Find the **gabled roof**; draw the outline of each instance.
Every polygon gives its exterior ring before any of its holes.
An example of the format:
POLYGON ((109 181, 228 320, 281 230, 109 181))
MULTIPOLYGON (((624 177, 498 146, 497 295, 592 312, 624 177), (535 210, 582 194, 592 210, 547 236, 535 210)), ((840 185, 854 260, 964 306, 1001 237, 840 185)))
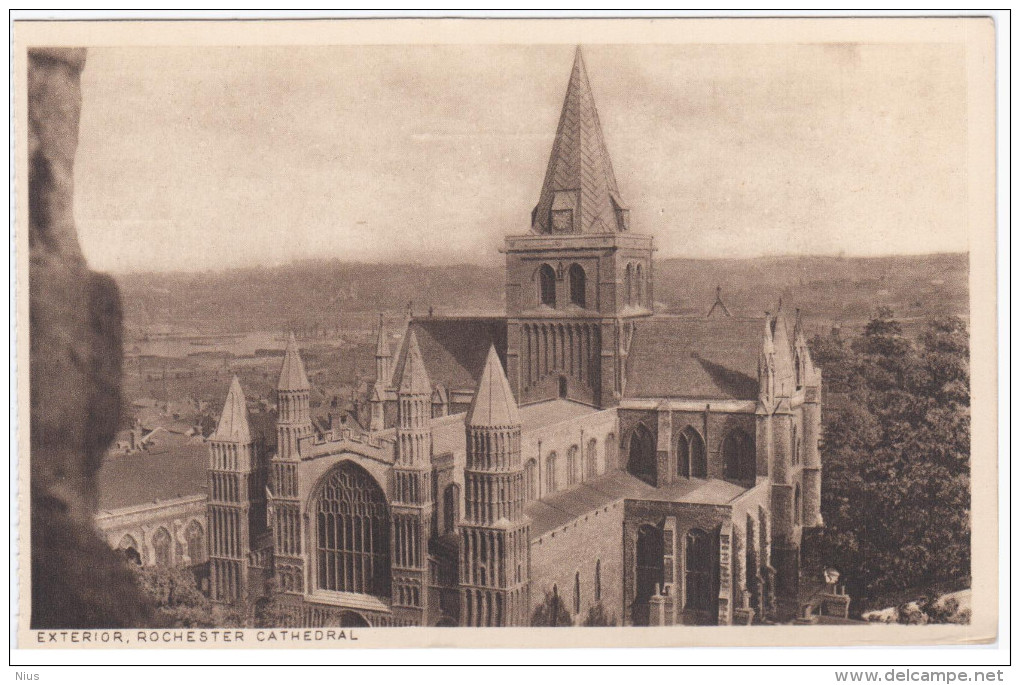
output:
POLYGON ((532 230, 539 233, 551 233, 550 211, 555 203, 558 208, 575 207, 574 232, 593 233, 605 233, 623 230, 618 224, 616 209, 626 209, 619 195, 616 179, 605 143, 598 115, 580 48, 578 46, 540 196, 532 217, 532 230))
POLYGON ((248 420, 246 400, 238 378, 235 374, 232 380, 221 415, 215 431, 210 436, 211 440, 241 443, 251 442, 251 435, 248 420))
POLYGON ((408 336, 408 340, 398 385, 400 395, 431 395, 431 383, 429 379, 415 333, 412 329, 408 336))
POLYGON ((521 417, 517 402, 511 389, 498 355, 494 346, 490 346, 478 388, 470 406, 466 422, 469 427, 500 427, 521 425, 521 417))
POLYGON ((711 317, 690 317, 657 316, 637 322, 626 362, 626 397, 641 398, 741 399, 756 400, 759 392, 758 364, 765 322, 763 318, 711 317))
POLYGON ((278 384, 278 391, 301 391, 310 389, 310 384, 306 374, 304 365, 299 352, 294 334, 290 333, 278 384))
MULTIPOLYGON (((415 334, 428 377, 434 385, 442 384, 448 392, 466 391, 474 392, 482 373, 489 348, 494 345, 501 357, 505 357, 507 342, 506 319, 501 317, 437 317, 416 319, 409 324, 408 331, 415 334)), ((408 347, 405 334, 393 368, 402 368, 408 347)))

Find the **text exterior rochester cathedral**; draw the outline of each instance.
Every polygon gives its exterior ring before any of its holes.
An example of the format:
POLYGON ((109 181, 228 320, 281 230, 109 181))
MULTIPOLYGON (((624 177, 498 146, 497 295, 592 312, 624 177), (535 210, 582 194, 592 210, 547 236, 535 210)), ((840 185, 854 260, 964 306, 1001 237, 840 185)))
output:
POLYGON ((625 625, 724 624, 783 621, 810 611, 799 583, 801 531, 820 524, 820 372, 813 366, 798 316, 791 322, 783 308, 759 318, 734 317, 720 299, 703 318, 655 315, 653 239, 632 227, 627 206, 620 195, 579 49, 529 233, 506 237, 506 314, 498 317, 411 317, 391 336, 380 319, 370 430, 319 426, 311 417, 307 376, 295 341, 289 340, 280 377, 275 445, 249 431, 243 392, 235 378, 210 448, 208 520, 211 594, 216 601, 258 600, 270 589, 287 608, 294 625, 418 625, 523 626, 557 599, 578 625, 595 609, 625 625))

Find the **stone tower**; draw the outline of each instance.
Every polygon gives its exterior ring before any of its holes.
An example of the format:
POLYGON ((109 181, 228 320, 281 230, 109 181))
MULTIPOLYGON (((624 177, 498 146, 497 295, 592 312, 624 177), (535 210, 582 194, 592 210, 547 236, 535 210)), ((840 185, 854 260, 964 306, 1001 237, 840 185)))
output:
POLYGON ((524 513, 525 490, 521 450, 521 419, 519 409, 495 348, 491 346, 480 382, 466 419, 467 457, 465 472, 465 514, 460 528, 461 546, 461 621, 464 626, 528 626, 530 599, 530 524, 524 513))
POLYGON ((245 598, 248 590, 250 573, 249 556, 254 538, 265 529, 265 473, 261 461, 261 441, 256 440, 250 431, 245 397, 238 378, 234 376, 229 389, 223 410, 215 431, 209 438, 209 449, 207 525, 209 541, 210 577, 210 596, 215 601, 229 603, 245 598))
POLYGON ((542 188, 531 218, 530 234, 506 237, 508 342, 507 367, 509 381, 522 405, 559 396, 601 407, 615 406, 624 390, 623 368, 635 321, 653 314, 653 242, 651 236, 631 233, 629 210, 620 195, 580 49, 577 49, 542 188))
POLYGON ((313 432, 310 409, 310 386, 294 335, 291 332, 286 349, 278 386, 277 452, 271 461, 270 487, 275 570, 280 592, 299 593, 303 591, 302 531, 298 493, 298 473, 300 458, 299 441, 313 432))
POLYGON ((398 402, 396 436, 396 457, 394 467, 394 492, 392 505, 393 527, 393 546, 392 593, 394 607, 401 609, 402 619, 418 625, 430 625, 430 614, 428 564, 428 546, 434 513, 432 478, 431 386, 414 331, 409 336, 405 358, 397 384, 398 402))

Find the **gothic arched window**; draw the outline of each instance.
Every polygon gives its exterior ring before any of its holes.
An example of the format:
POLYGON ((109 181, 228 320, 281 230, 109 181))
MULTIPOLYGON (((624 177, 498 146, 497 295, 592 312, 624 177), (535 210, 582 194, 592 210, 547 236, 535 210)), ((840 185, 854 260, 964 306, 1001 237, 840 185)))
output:
POLYGON ((637 264, 635 271, 635 296, 636 304, 640 306, 640 305, 644 304, 644 282, 641 264, 637 264))
POLYGON ((585 477, 590 479, 596 477, 598 474, 598 455, 597 440, 593 438, 589 440, 585 458, 585 477))
POLYGON ((584 269, 577 263, 571 265, 569 270, 570 292, 570 302, 582 308, 586 307, 586 275, 584 269))
POLYGON ((616 468, 616 464, 618 449, 617 439, 615 433, 611 433, 606 437, 604 453, 605 465, 604 471, 608 472, 611 468, 616 468))
POLYGON ((547 264, 543 264, 539 269, 539 290, 540 304, 555 308, 556 304, 556 280, 555 273, 552 267, 547 264))
POLYGON ((755 481, 756 473, 755 452, 751 438, 741 430, 735 429, 729 433, 723 441, 724 477, 729 480, 750 483, 755 481))
POLYGON ((687 535, 685 541, 685 605, 687 609, 701 612, 710 611, 712 607, 712 571, 714 560, 711 536, 705 531, 698 529, 693 529, 687 535))
POLYGON ((325 590, 370 594, 385 597, 390 596, 390 515, 383 491, 374 479, 362 468, 350 462, 343 462, 323 483, 316 507, 318 587, 325 590))
POLYGON ((625 283, 626 305, 633 305, 634 301, 633 265, 627 264, 625 272, 625 283))
POLYGON ((205 532, 201 524, 197 521, 190 522, 185 530, 185 536, 190 564, 195 565, 205 561, 205 532))
POLYGON ((656 474, 656 458, 654 442, 651 433, 644 424, 638 424, 633 431, 630 439, 627 470, 633 475, 649 483, 654 485, 656 474))
POLYGON ((656 526, 642 525, 638 531, 635 558, 635 589, 633 621, 635 625, 649 625, 649 600, 662 585, 664 578, 664 566, 663 561, 664 543, 662 530, 656 526))
POLYGON ((526 497, 528 501, 538 499, 537 480, 537 464, 535 459, 530 459, 525 465, 524 471, 525 479, 526 497))
POLYGON ((172 562, 172 540, 170 535, 166 528, 160 527, 153 536, 152 542, 155 558, 155 562, 157 566, 169 566, 172 562))
POLYGON ((567 479, 568 485, 572 485, 578 482, 578 475, 580 470, 579 457, 578 458, 579 449, 577 445, 573 445, 568 449, 567 458, 567 469, 568 467, 567 479))
POLYGON ((551 451, 546 460, 546 493, 553 493, 557 491, 556 458, 556 453, 551 451))
POLYGON ((795 484, 794 501, 794 525, 801 525, 802 521, 802 500, 801 487, 799 483, 795 484))
POLYGON ((681 432, 677 442, 677 474, 683 477, 694 478, 707 478, 707 461, 704 441, 696 430, 689 426, 681 432))

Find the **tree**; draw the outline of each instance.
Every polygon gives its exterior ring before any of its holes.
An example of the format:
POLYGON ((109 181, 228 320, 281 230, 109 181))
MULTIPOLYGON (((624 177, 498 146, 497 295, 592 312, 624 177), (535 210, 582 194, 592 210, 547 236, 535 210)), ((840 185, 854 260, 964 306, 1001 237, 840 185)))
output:
POLYGON ((222 627, 223 623, 219 618, 212 603, 197 587, 193 572, 186 567, 170 566, 150 566, 148 567, 136 567, 140 586, 144 593, 151 598, 157 609, 156 622, 171 627, 203 628, 222 627))
POLYGON ((890 310, 882 307, 860 335, 848 341, 834 336, 811 340, 812 357, 822 368, 826 386, 822 448, 824 456, 822 507, 826 527, 805 535, 804 558, 812 573, 828 564, 835 566, 843 573, 857 610, 883 594, 911 588, 928 589, 965 582, 970 573, 969 376, 966 326, 958 317, 931 320, 916 341, 907 338, 890 310))
POLYGON ((532 616, 532 626, 539 627, 560 627, 573 625, 572 617, 565 604, 556 592, 546 592, 544 602, 536 608, 532 616))
POLYGON ((610 616, 606 611, 605 607, 599 602, 589 607, 587 615, 583 622, 583 626, 594 627, 617 626, 617 621, 615 616, 610 616))

